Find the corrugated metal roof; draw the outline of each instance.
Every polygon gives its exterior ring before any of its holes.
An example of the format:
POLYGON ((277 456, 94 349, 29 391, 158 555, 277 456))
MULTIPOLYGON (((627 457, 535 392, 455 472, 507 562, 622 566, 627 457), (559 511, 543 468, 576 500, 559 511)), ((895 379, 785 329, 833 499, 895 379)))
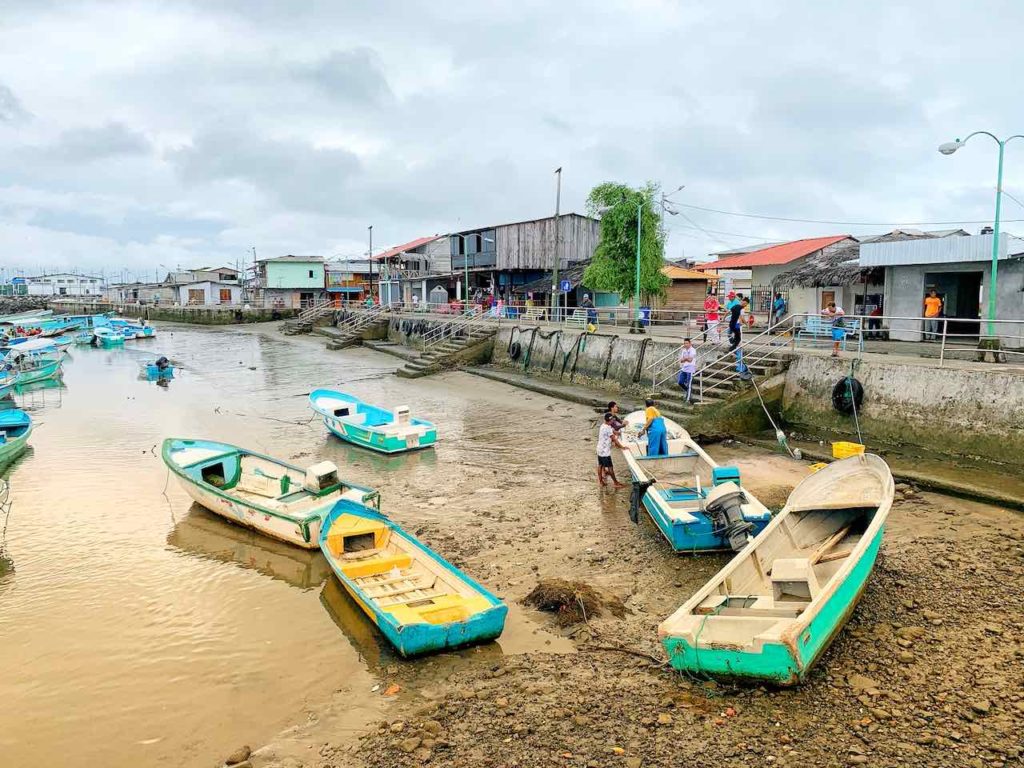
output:
POLYGON ((434 241, 440 238, 440 235, 431 236, 418 238, 402 245, 396 246, 373 257, 374 261, 392 257, 434 241))
POLYGON ((749 253, 729 257, 694 267, 699 270, 718 269, 732 269, 736 268, 787 264, 823 248, 848 238, 848 234, 793 241, 770 247, 749 253))
MULTIPOLYGON (((991 262, 993 234, 962 237, 946 237, 878 243, 865 243, 860 246, 859 263, 861 267, 874 267, 919 264, 942 264, 972 262, 991 262)), ((1003 242, 1000 249, 1000 259, 1024 254, 1024 240, 1004 233, 999 236, 1003 242)))
POLYGON ((687 269, 674 265, 667 265, 662 268, 661 272, 672 280, 694 280, 708 282, 709 276, 696 270, 687 269))
POLYGON ((325 260, 323 256, 310 256, 290 255, 257 259, 257 263, 266 262, 284 262, 307 263, 321 263, 325 260))

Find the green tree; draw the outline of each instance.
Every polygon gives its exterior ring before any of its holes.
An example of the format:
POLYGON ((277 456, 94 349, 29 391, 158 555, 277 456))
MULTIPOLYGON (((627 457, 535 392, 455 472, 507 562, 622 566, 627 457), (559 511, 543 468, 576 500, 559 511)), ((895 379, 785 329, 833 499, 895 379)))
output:
POLYGON ((661 220, 660 209, 656 201, 657 186, 649 183, 638 189, 614 182, 605 182, 593 188, 587 199, 586 208, 589 215, 601 217, 600 237, 591 263, 584 272, 583 285, 594 290, 618 292, 623 301, 631 300, 635 292, 638 206, 640 211, 641 228, 640 249, 640 283, 641 299, 647 301, 656 296, 663 296, 670 279, 662 274, 664 245, 660 230, 661 220))

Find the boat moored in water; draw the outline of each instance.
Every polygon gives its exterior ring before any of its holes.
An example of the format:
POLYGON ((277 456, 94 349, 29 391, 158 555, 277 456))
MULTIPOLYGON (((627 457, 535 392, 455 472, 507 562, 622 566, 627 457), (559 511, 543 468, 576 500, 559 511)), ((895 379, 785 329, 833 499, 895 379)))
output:
POLYGON ((659 627, 659 635, 673 668, 706 675, 755 679, 788 686, 801 681, 845 624, 865 588, 875 562, 894 495, 894 482, 888 466, 880 457, 870 454, 838 460, 804 479, 790 495, 786 505, 763 532, 659 627))
POLYGON ((641 505, 676 552, 691 552, 741 549, 771 521, 771 512, 747 490, 741 486, 739 468, 721 466, 710 457, 679 424, 662 416, 667 429, 668 455, 648 456, 646 437, 638 435, 645 422, 644 411, 637 411, 626 416, 620 438, 625 447, 623 454, 629 467, 634 487, 631 514, 635 520, 641 505))
POLYGON ((351 395, 327 389, 317 389, 309 394, 309 406, 323 418, 325 427, 342 440, 383 453, 398 453, 433 446, 436 441, 436 429, 431 422, 411 417, 407 406, 399 406, 392 411, 368 404, 351 395))
POLYGON ((170 438, 163 442, 162 457, 188 494, 203 507, 233 522, 255 529, 268 536, 308 549, 318 548, 321 522, 333 505, 342 500, 379 506, 379 495, 375 490, 339 480, 336 466, 329 462, 320 462, 305 469, 267 456, 217 441, 170 438))
POLYGON ((0 410, 0 467, 5 466, 19 456, 26 448, 32 429, 32 421, 30 416, 24 411, 17 409, 0 410))
POLYGON ((498 637, 503 630, 508 608, 500 599, 428 548, 389 519, 361 504, 343 500, 333 508, 324 522, 320 535, 321 549, 342 585, 401 655, 408 657, 491 640, 498 637))

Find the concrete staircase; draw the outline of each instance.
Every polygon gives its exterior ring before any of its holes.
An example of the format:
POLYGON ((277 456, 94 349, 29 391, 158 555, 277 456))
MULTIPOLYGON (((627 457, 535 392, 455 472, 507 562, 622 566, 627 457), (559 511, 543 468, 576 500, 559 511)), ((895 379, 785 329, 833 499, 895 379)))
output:
POLYGON ((313 328, 312 333, 329 338, 326 344, 328 349, 337 350, 352 346, 362 341, 363 331, 374 324, 388 320, 387 308, 376 307, 371 309, 361 310, 349 310, 350 314, 336 327, 330 326, 313 328))
POLYGON ((301 311, 296 317, 284 322, 279 326, 279 330, 286 335, 295 335, 311 331, 316 320, 334 311, 334 306, 331 300, 326 300, 301 311))
POLYGON ((456 365, 456 359, 459 353, 485 341, 495 335, 496 330, 485 326, 474 326, 465 328, 462 336, 451 337, 435 345, 429 347, 396 371, 397 375, 404 378, 416 378, 428 375, 456 365))

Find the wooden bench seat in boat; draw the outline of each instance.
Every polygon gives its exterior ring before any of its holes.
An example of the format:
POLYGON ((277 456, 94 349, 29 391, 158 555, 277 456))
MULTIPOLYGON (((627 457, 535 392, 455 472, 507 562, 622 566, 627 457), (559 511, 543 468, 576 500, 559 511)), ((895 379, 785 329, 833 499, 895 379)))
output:
POLYGON ((434 624, 443 624, 451 622, 463 621, 477 613, 486 610, 490 604, 486 598, 480 595, 469 597, 458 594, 447 593, 418 599, 414 598, 402 603, 387 605, 381 605, 381 609, 393 615, 400 625, 411 624, 424 622, 434 624))
POLYGON ((396 553, 392 554, 382 554, 369 558, 352 562, 342 562, 340 566, 346 576, 353 579, 371 575, 387 573, 395 569, 401 570, 410 566, 412 562, 411 556, 404 553, 396 553))

